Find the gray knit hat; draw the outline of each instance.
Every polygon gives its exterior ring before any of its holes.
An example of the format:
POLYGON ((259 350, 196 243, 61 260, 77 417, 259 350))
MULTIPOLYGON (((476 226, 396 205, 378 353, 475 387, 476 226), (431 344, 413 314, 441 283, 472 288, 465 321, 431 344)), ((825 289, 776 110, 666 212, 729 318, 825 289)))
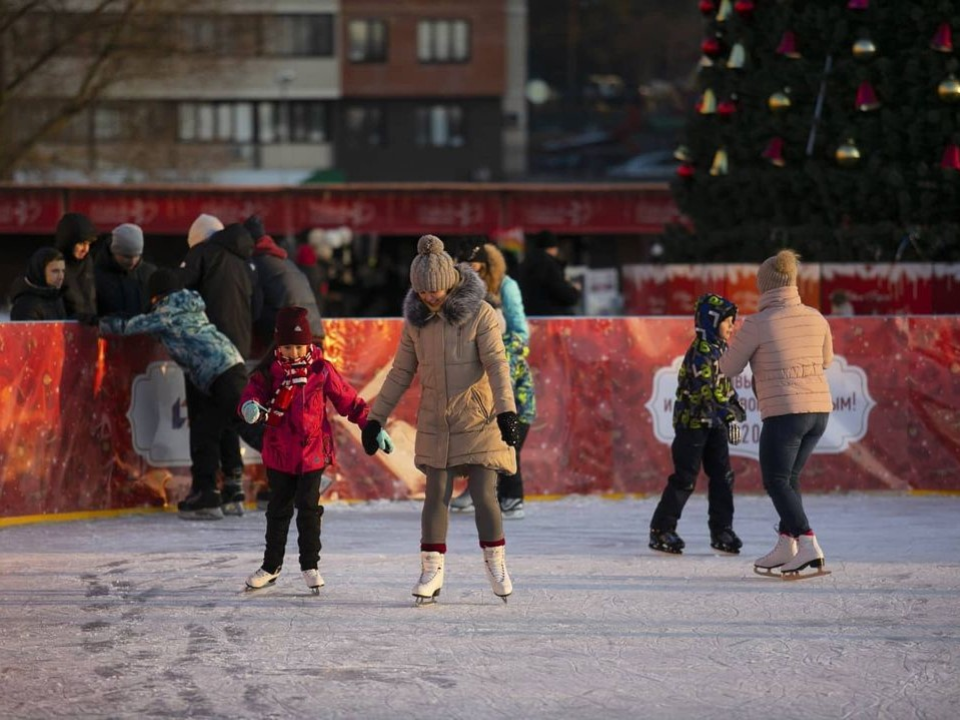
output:
POLYGON ((434 292, 451 289, 457 282, 459 277, 452 258, 444 250, 444 244, 439 238, 433 235, 423 235, 418 242, 418 254, 411 263, 410 276, 412 288, 417 292, 434 292))
POLYGON ((142 255, 144 244, 144 237, 142 229, 137 225, 130 223, 124 223, 113 229, 110 247, 111 252, 121 255, 132 256, 137 256, 142 255))
POLYGON ((757 285, 761 293, 778 288, 797 285, 797 279, 799 264, 799 257, 793 250, 782 250, 762 263, 757 274, 757 285))

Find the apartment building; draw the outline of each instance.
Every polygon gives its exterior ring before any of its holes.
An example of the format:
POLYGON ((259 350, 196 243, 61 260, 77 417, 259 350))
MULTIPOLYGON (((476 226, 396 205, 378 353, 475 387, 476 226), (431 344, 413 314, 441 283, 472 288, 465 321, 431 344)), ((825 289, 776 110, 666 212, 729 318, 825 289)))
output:
MULTIPOLYGON (((118 60, 103 91, 54 134, 43 139, 17 166, 16 179, 140 182, 196 182, 230 184, 295 184, 308 179, 335 181, 447 181, 498 180, 522 175, 525 169, 526 1, 520 0, 224 0, 205 2, 148 3, 149 18, 133 19, 110 41, 130 46, 118 60)), ((56 57, 26 83, 18 100, 15 122, 3 128, 19 141, 60 111, 65 100, 82 95, 90 63, 115 27, 99 18, 100 28, 90 29, 92 3, 77 2, 73 13, 33 14, 20 21, 0 60, 0 73, 8 74, 66 34, 73 36, 56 57)))

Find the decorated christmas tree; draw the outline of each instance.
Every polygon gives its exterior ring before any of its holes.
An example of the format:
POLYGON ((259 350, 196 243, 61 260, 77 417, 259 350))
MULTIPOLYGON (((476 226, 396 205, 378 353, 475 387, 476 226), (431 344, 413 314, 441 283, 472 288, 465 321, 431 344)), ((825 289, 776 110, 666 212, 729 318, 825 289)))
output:
POLYGON ((960 66, 954 48, 954 33, 960 31, 960 4, 952 0, 819 0, 815 3, 785 0, 699 0, 704 22, 703 56, 698 70, 699 98, 688 123, 685 144, 677 149, 678 169, 673 191, 682 210, 694 221, 696 238, 667 245, 671 260, 756 261, 787 245, 814 261, 960 260, 960 66))

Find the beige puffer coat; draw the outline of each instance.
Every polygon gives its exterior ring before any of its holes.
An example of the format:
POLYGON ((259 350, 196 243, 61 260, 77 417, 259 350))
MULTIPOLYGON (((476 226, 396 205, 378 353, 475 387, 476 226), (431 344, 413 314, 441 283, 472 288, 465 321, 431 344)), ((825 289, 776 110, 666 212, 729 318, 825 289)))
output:
POLYGON ((486 288, 476 273, 465 264, 456 265, 461 280, 450 293, 439 313, 432 313, 412 289, 404 300, 405 324, 393 365, 368 417, 383 424, 412 382, 415 375, 419 375, 421 389, 415 449, 415 463, 424 473, 428 467, 443 469, 467 465, 480 465, 507 474, 516 473, 515 450, 502 441, 496 418, 499 413, 516 411, 507 362, 496 312, 485 300, 486 288))
POLYGON ((803 305, 796 285, 768 290, 761 295, 758 312, 746 318, 719 362, 721 372, 731 378, 740 374, 749 361, 751 367, 762 420, 780 415, 810 413, 830 413, 832 409, 832 396, 825 373, 833 359, 832 337, 828 323, 816 309, 803 305))

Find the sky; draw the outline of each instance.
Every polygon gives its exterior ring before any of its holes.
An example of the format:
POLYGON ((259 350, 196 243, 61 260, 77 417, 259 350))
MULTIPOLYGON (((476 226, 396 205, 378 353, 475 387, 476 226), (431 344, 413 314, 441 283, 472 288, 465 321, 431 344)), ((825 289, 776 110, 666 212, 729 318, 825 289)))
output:
POLYGON ((0 528, 0 717, 7 718, 661 718, 926 718, 953 718, 960 694, 960 497, 889 494, 808 495, 806 508, 833 574, 790 583, 754 575, 751 562, 775 545, 775 512, 765 496, 737 496, 735 527, 745 544, 740 556, 719 555, 709 547, 705 497, 693 496, 677 529, 688 545, 682 557, 654 553, 645 546, 656 498, 613 500, 580 496, 549 502, 528 502, 526 519, 505 522, 508 564, 515 590, 506 605, 493 595, 485 578, 472 515, 451 516, 445 584, 437 606, 415 607, 410 591, 419 574, 419 502, 329 503, 324 516, 321 571, 327 583, 318 596, 311 596, 298 573, 295 526, 291 528, 285 569, 272 590, 243 592, 244 578, 260 565, 265 521, 262 511, 209 523, 180 521, 173 512, 0 528))

